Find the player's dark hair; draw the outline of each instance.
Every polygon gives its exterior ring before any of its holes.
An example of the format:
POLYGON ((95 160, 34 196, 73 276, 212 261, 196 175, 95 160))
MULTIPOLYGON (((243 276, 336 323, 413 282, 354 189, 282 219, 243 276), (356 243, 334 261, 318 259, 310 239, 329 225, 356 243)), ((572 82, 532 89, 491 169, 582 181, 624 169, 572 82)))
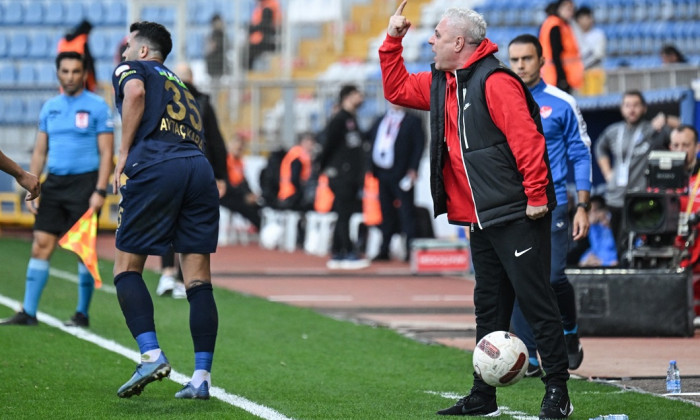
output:
POLYGON ((629 96, 635 96, 639 98, 643 106, 647 107, 647 103, 641 91, 636 89, 629 89, 623 93, 623 98, 629 96))
POLYGON ((511 40, 508 46, 515 44, 531 44, 535 46, 537 55, 537 58, 541 58, 543 55, 543 51, 542 46, 537 37, 533 35, 529 34, 523 34, 518 36, 511 40))
POLYGON ((77 52, 71 51, 65 51, 58 54, 55 59, 56 69, 58 70, 63 59, 72 59, 80 61, 83 69, 85 69, 85 61, 84 56, 77 52))
POLYGON ((142 38, 147 40, 153 50, 155 50, 161 55, 163 60, 165 60, 172 49, 172 40, 170 32, 162 25, 156 22, 142 21, 132 23, 130 27, 130 32, 138 31, 136 38, 142 38))
POLYGON ((357 92, 360 90, 354 85, 343 85, 341 89, 339 95, 339 103, 342 104, 346 97, 355 92, 357 92))

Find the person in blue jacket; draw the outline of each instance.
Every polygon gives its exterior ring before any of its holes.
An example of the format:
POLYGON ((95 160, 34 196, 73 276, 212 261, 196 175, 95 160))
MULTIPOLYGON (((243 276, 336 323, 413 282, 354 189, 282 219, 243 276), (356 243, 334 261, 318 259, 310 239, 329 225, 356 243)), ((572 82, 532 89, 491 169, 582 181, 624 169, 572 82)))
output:
MULTIPOLYGON (((557 87, 545 83, 540 76, 540 70, 544 63, 541 44, 535 36, 524 34, 513 39, 508 46, 510 68, 522 79, 540 108, 540 112, 557 200, 557 205, 552 214, 551 237, 551 261, 550 282, 557 298, 559 309, 561 313, 569 362, 569 369, 577 369, 583 361, 583 351, 577 331, 576 308, 574 289, 565 274, 569 229, 567 181, 569 163, 573 166, 573 175, 577 192, 577 208, 572 224, 573 239, 577 240, 587 236, 589 228, 588 216, 591 182, 591 164, 590 141, 582 115, 574 98, 557 87)), ((511 321, 513 332, 522 339, 528 348, 530 365, 526 376, 542 376, 542 371, 539 365, 534 337, 530 326, 525 319, 516 300, 511 321)))

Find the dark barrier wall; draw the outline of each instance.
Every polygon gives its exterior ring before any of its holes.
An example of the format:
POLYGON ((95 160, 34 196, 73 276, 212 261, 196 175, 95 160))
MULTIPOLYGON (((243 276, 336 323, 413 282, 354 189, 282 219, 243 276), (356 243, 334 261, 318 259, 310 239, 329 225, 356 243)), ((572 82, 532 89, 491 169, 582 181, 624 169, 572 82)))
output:
POLYGON ((694 312, 692 306, 692 277, 690 271, 681 269, 571 269, 566 271, 568 277, 575 289, 578 315, 579 333, 583 336, 694 336, 694 312))

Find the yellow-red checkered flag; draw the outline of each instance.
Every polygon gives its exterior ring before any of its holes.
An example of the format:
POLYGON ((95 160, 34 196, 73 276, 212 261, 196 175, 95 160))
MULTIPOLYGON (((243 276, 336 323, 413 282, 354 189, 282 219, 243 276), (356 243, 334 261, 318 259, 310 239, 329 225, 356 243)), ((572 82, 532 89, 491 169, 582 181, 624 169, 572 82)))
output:
POLYGON ((89 271, 95 281, 95 287, 100 288, 102 283, 98 268, 98 262, 96 250, 97 214, 96 215, 90 207, 86 212, 59 241, 59 245, 68 250, 75 252, 81 259, 83 263, 89 271))

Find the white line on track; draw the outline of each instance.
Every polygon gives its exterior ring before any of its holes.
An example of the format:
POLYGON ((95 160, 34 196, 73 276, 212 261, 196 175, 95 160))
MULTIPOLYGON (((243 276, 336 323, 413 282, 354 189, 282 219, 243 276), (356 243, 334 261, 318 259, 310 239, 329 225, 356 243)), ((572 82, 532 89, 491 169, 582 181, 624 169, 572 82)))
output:
MULTIPOLYGON (((538 416, 534 416, 520 411, 512 410, 508 406, 499 405, 499 410, 500 408, 502 414, 506 414, 517 420, 537 420, 540 418, 538 416)), ((464 396, 460 394, 451 393, 447 392, 427 391, 423 391, 428 394, 437 395, 447 399, 455 400, 459 399, 464 396)))
POLYGON ((302 301, 315 302, 348 302, 354 300, 353 296, 347 295, 273 295, 268 297, 268 301, 279 302, 298 302, 302 301))
POLYGON ((414 295, 411 300, 418 302, 448 302, 452 301, 454 302, 473 301, 473 295, 414 295))
MULTIPOLYGON (((76 327, 65 327, 62 322, 56 318, 43 312, 38 312, 37 317, 39 321, 85 341, 91 342, 105 349, 121 355, 139 364, 141 356, 139 352, 129 349, 114 341, 104 338, 82 328, 76 327)), ((227 393, 224 389, 217 387, 210 387, 210 394, 212 396, 266 420, 293 420, 274 410, 237 395, 227 393)), ((8 307, 16 311, 21 309, 21 303, 0 294, 0 304, 8 307)), ((177 383, 183 384, 189 381, 189 377, 172 370, 169 379, 177 383)), ((70 273, 64 272, 60 275, 56 274, 55 269, 51 269, 51 274, 62 278, 70 277, 70 273)), ((72 275, 76 278, 68 280, 77 282, 77 276, 72 275)))

